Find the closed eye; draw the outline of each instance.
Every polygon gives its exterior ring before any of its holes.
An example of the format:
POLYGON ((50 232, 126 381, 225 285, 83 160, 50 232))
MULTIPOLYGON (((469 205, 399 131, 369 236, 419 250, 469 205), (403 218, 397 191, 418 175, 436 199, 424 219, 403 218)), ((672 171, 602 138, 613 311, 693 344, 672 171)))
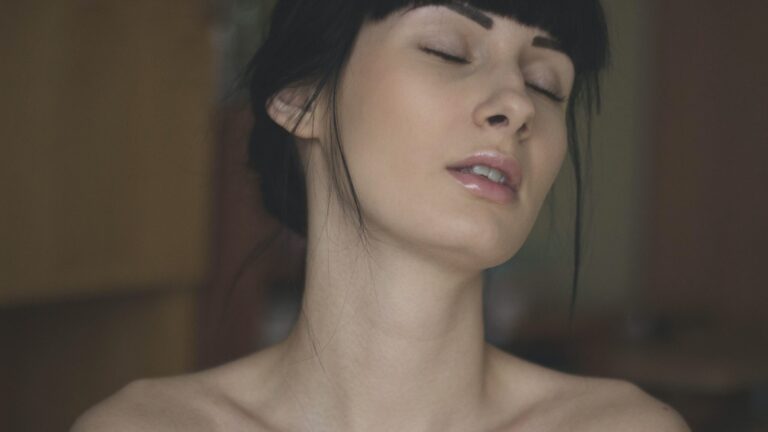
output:
POLYGON ((539 93, 556 102, 561 103, 565 102, 566 98, 557 94, 552 91, 546 89, 534 84, 530 83, 526 83, 526 86, 539 93))
MULTIPOLYGON (((426 47, 421 47, 422 50, 427 53, 438 57, 449 62, 463 65, 471 63, 468 59, 441 51, 426 47)), ((559 103, 565 102, 566 98, 555 93, 556 92, 551 91, 532 83, 526 83, 526 86, 552 100, 559 103)))
POLYGON ((432 55, 439 57, 447 61, 459 64, 469 64, 470 62, 468 59, 450 54, 441 51, 426 47, 420 48, 425 52, 432 55))

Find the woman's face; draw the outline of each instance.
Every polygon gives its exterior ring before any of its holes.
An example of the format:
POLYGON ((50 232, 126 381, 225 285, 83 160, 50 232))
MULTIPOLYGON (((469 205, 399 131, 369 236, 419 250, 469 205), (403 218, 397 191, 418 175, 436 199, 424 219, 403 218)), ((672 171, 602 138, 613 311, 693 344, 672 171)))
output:
POLYGON ((469 269, 483 269, 505 262, 518 250, 530 232, 542 204, 562 164, 567 146, 565 121, 566 103, 556 97, 568 97, 574 78, 573 64, 545 32, 490 13, 480 16, 459 6, 428 6, 392 14, 385 20, 363 25, 341 80, 338 107, 342 144, 369 230, 376 238, 420 254, 469 269), (510 181, 515 181, 515 165, 519 168, 516 191, 499 200, 476 192, 481 181, 471 174, 461 182, 450 168, 476 154, 488 154, 508 163, 510 181))

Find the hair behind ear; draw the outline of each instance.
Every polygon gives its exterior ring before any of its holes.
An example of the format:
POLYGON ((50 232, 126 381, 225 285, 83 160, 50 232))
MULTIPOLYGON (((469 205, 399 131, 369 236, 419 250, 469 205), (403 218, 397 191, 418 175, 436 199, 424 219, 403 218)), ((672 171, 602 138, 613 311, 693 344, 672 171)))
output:
POLYGON ((305 179, 300 158, 293 137, 280 126, 272 122, 262 121, 255 125, 250 134, 249 143, 251 159, 251 166, 255 169, 257 176, 262 199, 266 211, 292 230, 302 236, 306 236, 307 228, 306 190, 305 179))

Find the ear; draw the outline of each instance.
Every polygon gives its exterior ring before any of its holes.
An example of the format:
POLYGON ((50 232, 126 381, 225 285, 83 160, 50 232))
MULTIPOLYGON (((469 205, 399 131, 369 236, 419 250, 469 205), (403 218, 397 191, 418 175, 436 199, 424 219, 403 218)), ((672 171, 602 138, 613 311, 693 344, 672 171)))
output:
POLYGON ((286 88, 278 92, 267 101, 266 110, 271 119, 290 133, 298 138, 309 139, 317 138, 320 131, 315 127, 317 98, 305 113, 306 104, 311 94, 310 87, 298 87, 296 88, 286 88), (301 121, 297 124, 297 122, 301 117, 301 121))

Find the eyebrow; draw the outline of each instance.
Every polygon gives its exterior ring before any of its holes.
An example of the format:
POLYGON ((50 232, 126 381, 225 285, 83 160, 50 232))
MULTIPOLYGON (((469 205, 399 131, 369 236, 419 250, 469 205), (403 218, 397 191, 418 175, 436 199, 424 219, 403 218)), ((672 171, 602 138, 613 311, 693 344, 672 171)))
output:
MULTIPOLYGON (((480 10, 466 3, 457 1, 453 1, 442 5, 450 10, 472 20, 479 25, 488 30, 492 29, 494 25, 494 20, 480 10)), ((532 46, 542 48, 551 49, 566 54, 566 53, 561 43, 555 39, 543 36, 535 36, 532 42, 532 46)))
POLYGON ((493 19, 476 8, 470 5, 456 1, 455 1, 442 5, 445 7, 475 22, 484 28, 489 30, 493 28, 494 23, 493 19))
POLYGON ((565 50, 562 45, 558 40, 549 37, 541 36, 535 36, 532 42, 532 46, 537 47, 550 49, 566 54, 565 50))

